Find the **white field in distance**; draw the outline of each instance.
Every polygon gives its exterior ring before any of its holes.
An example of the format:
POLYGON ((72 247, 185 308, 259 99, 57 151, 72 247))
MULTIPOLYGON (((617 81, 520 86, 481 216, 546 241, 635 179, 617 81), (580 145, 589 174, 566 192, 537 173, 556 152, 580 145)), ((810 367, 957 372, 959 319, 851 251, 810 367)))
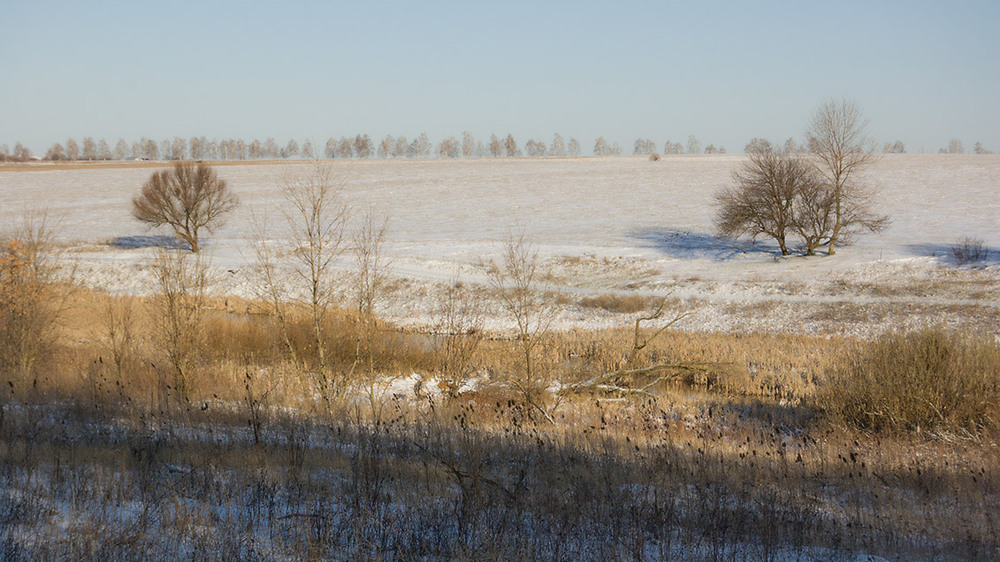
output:
MULTIPOLYGON (((588 158, 328 161, 345 201, 358 211, 371 208, 389 215, 390 230, 386 253, 392 258, 392 275, 405 281, 383 300, 382 313, 404 324, 433 324, 435 291, 456 279, 475 286, 486 281, 479 265, 497 255, 507 232, 523 230, 539 252, 547 290, 565 292, 572 299, 608 292, 666 295, 688 300, 699 311, 686 329, 821 332, 830 330, 802 322, 801 307, 835 303, 974 305, 1000 311, 992 295, 851 291, 850 286, 897 283, 902 287, 927 278, 981 282, 988 288, 1000 283, 1000 155, 883 155, 863 178, 878 188, 878 211, 889 215, 893 223, 882 233, 861 235, 834 256, 776 258, 776 247, 764 238, 753 244, 719 239, 713 235, 713 192, 729 183, 744 155, 669 156, 655 163, 643 157, 588 158), (991 256, 977 268, 955 268, 950 248, 966 235, 982 240, 991 256), (742 314, 732 305, 759 304, 754 315, 742 314)), ((147 269, 153 253, 147 248, 116 247, 110 244, 156 234, 130 216, 130 201, 154 169, 139 167, 52 169, 41 163, 28 170, 0 170, 0 226, 14 226, 25 213, 44 211, 56 228, 64 260, 76 262, 81 282, 116 292, 145 293, 153 290, 147 269)), ((251 270, 249 210, 270 216, 270 236, 279 242, 288 238, 280 210, 284 204, 280 188, 290 178, 311 174, 314 162, 298 162, 217 166, 217 171, 241 199, 242 207, 213 233, 203 235, 205 251, 216 273, 216 292, 253 296, 255 284, 251 270)), ((559 325, 591 327, 623 324, 619 317, 570 305, 560 312, 559 325)), ((895 327, 874 317, 868 325, 838 331, 862 334, 895 327)), ((346 255, 338 264, 346 274, 352 262, 346 255)), ((494 318, 497 327, 504 327, 503 318, 494 318)))

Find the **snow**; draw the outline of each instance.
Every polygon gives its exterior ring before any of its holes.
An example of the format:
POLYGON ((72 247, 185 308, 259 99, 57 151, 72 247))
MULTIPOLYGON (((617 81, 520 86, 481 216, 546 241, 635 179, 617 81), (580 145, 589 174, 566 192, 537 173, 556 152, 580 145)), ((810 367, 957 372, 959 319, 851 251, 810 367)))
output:
MULTIPOLYGON (((743 155, 668 156, 655 163, 640 157, 549 159, 406 160, 329 161, 345 200, 355 209, 374 208, 389 214, 391 268, 401 287, 383 301, 382 313, 397 321, 417 326, 431 324, 437 294, 450 281, 485 285, 480 265, 495 256, 508 231, 523 229, 538 250, 546 276, 544 288, 576 297, 603 292, 631 292, 680 298, 700 306, 695 329, 830 332, 830 323, 809 324, 802 310, 837 305, 937 306, 932 316, 947 320, 949 307, 974 306, 996 311, 1000 278, 1000 155, 887 155, 872 166, 866 179, 880 188, 880 207, 893 221, 884 233, 863 235, 833 256, 776 258, 774 248, 763 239, 754 245, 713 236, 713 192, 728 184, 743 155), (949 248, 965 235, 980 238, 991 251, 988 262, 956 269, 949 248), (884 290, 958 279, 964 288, 925 294, 920 290, 884 290), (730 308, 765 303, 760 317, 730 308), (975 296, 965 289, 980 283, 986 294, 975 296)), ((55 222, 66 260, 79 264, 78 276, 87 284, 113 291, 140 293, 151 291, 150 249, 164 241, 129 215, 130 200, 151 172, 147 167, 50 170, 40 165, 32 171, 0 170, 0 225, 13 224, 27 211, 45 210, 55 222)), ((243 201, 243 208, 207 238, 206 253, 210 256, 218 291, 253 297, 256 283, 249 266, 249 211, 268 213, 275 237, 284 237, 280 187, 290 179, 310 174, 312 163, 226 165, 216 168, 243 201)), ((557 318, 558 327, 623 325, 618 315, 566 305, 557 318)), ((888 327, 878 319, 857 326, 858 336, 888 327)), ((339 264, 346 272, 351 260, 346 256, 339 264)))

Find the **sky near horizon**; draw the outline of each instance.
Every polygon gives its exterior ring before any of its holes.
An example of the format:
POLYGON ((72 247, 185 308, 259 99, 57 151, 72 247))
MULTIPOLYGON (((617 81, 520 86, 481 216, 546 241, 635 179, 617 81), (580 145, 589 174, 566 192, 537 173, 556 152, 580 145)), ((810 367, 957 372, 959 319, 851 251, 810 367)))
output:
POLYGON ((877 143, 903 141, 908 152, 935 152, 957 137, 969 151, 975 142, 1000 152, 1000 1, 760 1, 617 2, 327 1, 25 2, 1 1, 0 24, 0 145, 21 142, 39 156, 54 143, 88 136, 106 141, 194 137, 313 141, 322 147, 328 137, 401 135, 411 139, 425 131, 433 142, 468 131, 481 140, 512 133, 521 147, 530 138, 551 142, 554 133, 579 139, 586 155, 599 135, 619 144, 628 155, 636 138, 685 143, 689 135, 736 153, 754 136, 780 143, 791 136, 800 141, 812 111, 824 100, 848 98, 857 102, 870 122, 868 132, 877 143))

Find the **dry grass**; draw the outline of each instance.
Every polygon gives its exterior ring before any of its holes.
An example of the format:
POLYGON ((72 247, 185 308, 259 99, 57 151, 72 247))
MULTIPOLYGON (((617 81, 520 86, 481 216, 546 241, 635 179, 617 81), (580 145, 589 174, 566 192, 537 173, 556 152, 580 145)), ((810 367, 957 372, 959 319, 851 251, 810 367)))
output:
POLYGON ((580 305, 587 308, 598 308, 615 313, 630 314, 645 311, 651 307, 655 299, 647 296, 631 294, 626 295, 615 293, 606 293, 598 295, 586 297, 580 300, 580 305))
MULTIPOLYGON (((227 297, 205 299, 198 357, 187 401, 177 401, 149 328, 148 300, 80 290, 72 294, 50 359, 32 392, 16 399, 0 397, 0 559, 192 558, 227 559, 290 558, 714 559, 850 558, 859 553, 906 558, 994 559, 1000 552, 1000 522, 993 513, 1000 498, 1000 464, 992 433, 984 425, 974 442, 943 433, 898 432, 877 438, 826 420, 814 405, 826 398, 826 375, 858 355, 858 342, 844 338, 663 332, 630 360, 632 368, 665 364, 704 367, 640 392, 551 392, 543 405, 551 422, 508 383, 518 370, 515 341, 485 337, 461 360, 484 381, 478 391, 437 396, 385 396, 377 412, 356 392, 346 391, 332 405, 323 401, 303 371, 316 366, 306 311, 293 309, 291 340, 303 364, 291 364, 261 303, 227 297)), ((619 369, 634 347, 632 329, 549 332, 537 348, 536 365, 563 385, 619 369)), ((415 371, 430 377, 443 369, 442 338, 402 333, 385 324, 372 347, 376 369, 387 379, 415 371)), ((337 310, 324 327, 335 369, 349 373, 357 356, 355 317, 337 310)), ((618 389, 647 388, 648 379, 638 374, 615 381, 618 389)))
POLYGON ((885 335, 848 354, 835 366, 830 382, 819 398, 819 402, 840 421, 863 430, 878 432, 933 432, 977 437, 1000 430, 1000 348, 995 341, 951 333, 938 329, 929 329, 919 332, 885 335))

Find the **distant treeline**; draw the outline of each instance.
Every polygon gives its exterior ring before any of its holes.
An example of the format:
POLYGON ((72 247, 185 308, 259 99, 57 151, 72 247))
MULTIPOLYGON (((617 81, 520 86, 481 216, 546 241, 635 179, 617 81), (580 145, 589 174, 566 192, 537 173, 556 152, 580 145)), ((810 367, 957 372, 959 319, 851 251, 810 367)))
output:
MULTIPOLYGON (((79 142, 72 138, 52 144, 43 156, 36 156, 19 141, 11 151, 7 144, 0 144, 0 162, 22 162, 34 160, 57 161, 190 160, 348 159, 437 158, 573 157, 582 155, 581 143, 574 137, 567 141, 557 132, 549 143, 540 139, 529 139, 521 146, 510 133, 503 138, 493 133, 485 143, 468 132, 464 132, 460 138, 452 136, 439 141, 435 146, 425 133, 414 139, 389 135, 377 141, 366 134, 359 134, 352 137, 328 138, 323 146, 318 146, 309 138, 300 143, 294 139, 281 146, 271 136, 264 140, 224 139, 208 139, 204 136, 186 139, 179 137, 158 141, 144 137, 130 143, 120 138, 113 147, 105 140, 86 137, 79 142)), ((711 144, 705 146, 692 134, 685 144, 668 140, 662 146, 662 155, 695 154, 723 154, 727 152, 724 147, 711 144)), ((602 136, 595 139, 591 153, 596 156, 620 156, 625 152, 617 142, 609 142, 602 136)), ((633 143, 632 155, 657 156, 661 153, 653 140, 640 138, 633 143)), ((754 137, 745 145, 744 152, 753 152, 771 144, 769 140, 754 137)), ((966 153, 961 140, 952 139, 947 147, 939 149, 941 153, 966 153)), ((901 141, 883 144, 882 151, 886 153, 905 153, 905 147, 901 141)), ((788 152, 804 152, 809 148, 789 138, 782 147, 788 152)), ((992 154, 977 141, 972 151, 976 154, 992 154)))

